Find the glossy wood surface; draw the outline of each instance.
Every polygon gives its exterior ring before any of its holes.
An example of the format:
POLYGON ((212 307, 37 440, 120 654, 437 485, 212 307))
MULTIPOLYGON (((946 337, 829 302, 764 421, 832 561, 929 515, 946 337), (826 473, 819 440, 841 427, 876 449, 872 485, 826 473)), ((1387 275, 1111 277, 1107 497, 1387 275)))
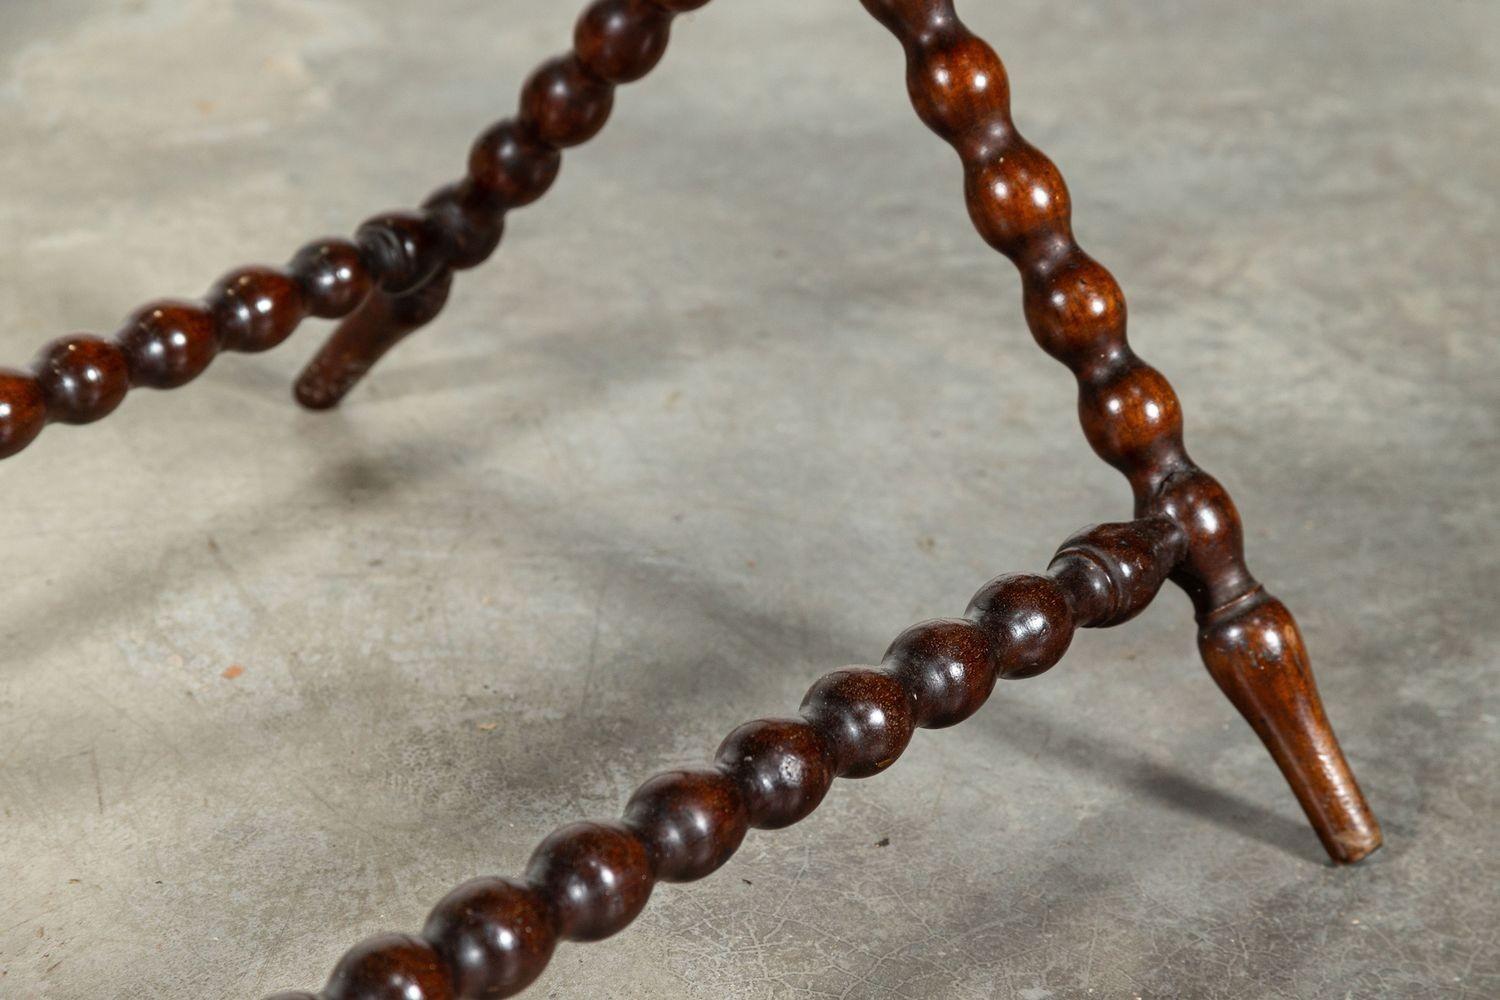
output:
MULTIPOLYGON (((780 829, 807 817, 827 795, 836 777, 864 779, 893 766, 920 728, 939 729, 961 722, 982 708, 999 679, 1035 676, 1059 662, 1078 628, 1114 625, 1148 602, 1186 553, 1186 537, 1171 519, 1152 516, 1135 522, 1094 526, 1069 538, 1043 575, 1010 574, 993 579, 975 594, 964 617, 919 623, 895 638, 878 666, 851 666, 829 673, 812 684, 795 717, 759 719, 736 728, 724 739, 708 767, 659 773, 642 784, 628 800, 618 821, 572 823, 552 833, 535 849, 521 878, 483 877, 460 885, 434 907, 419 938, 390 933, 361 942, 339 961, 320 1000, 489 1000, 518 994, 539 977, 561 941, 592 942, 617 934, 645 908, 656 883, 692 881, 710 875, 728 861, 752 829, 780 829)), ((316 996, 291 993, 280 1000, 316 996)))
MULTIPOLYGON (((813 683, 795 716, 757 720, 732 731, 705 767, 656 775, 636 790, 617 821, 574 823, 544 839, 519 878, 485 877, 462 884, 436 905, 420 936, 386 935, 363 941, 342 958, 318 998, 324 1000, 512 997, 537 979, 560 941, 595 941, 617 933, 642 911, 656 882, 702 879, 725 864, 751 830, 784 828, 810 815, 838 778, 868 778, 895 764, 918 730, 951 727, 979 711, 999 680, 1032 677, 1057 664, 1079 628, 1119 625, 1142 611, 1169 577, 1189 594, 1197 611, 1200 650, 1212 676, 1265 742, 1334 861, 1357 861, 1379 846, 1381 836, 1328 724, 1292 614, 1255 580, 1244 563, 1241 522, 1226 490, 1190 459, 1183 445, 1181 405, 1164 377, 1132 352, 1126 338, 1126 303, 1112 275, 1073 240, 1068 189, 1054 164, 1020 135, 1011 119, 1006 71, 990 47, 962 26, 950 0, 861 0, 906 50, 908 91, 919 117, 961 157, 968 210, 981 236, 1020 269, 1026 319, 1040 346, 1074 372, 1083 431, 1096 452, 1126 476, 1135 494, 1135 521, 1087 528, 1063 542, 1046 573, 998 576, 976 594, 963 617, 920 623, 895 638, 879 665, 842 668, 813 683)), ((308 317, 343 321, 297 382, 296 396, 310 408, 334 406, 386 351, 441 312, 457 271, 477 265, 497 249, 507 212, 541 198, 559 173, 562 150, 595 136, 610 116, 616 86, 645 76, 665 52, 672 17, 707 0, 597 0, 578 21, 574 51, 545 62, 523 86, 517 114, 486 129, 471 149, 466 176, 434 193, 418 212, 384 212, 361 225, 352 239, 322 238, 300 249, 285 268, 254 266, 228 272, 201 301, 161 300, 138 309, 111 339, 76 333, 46 345, 29 370, 0 370, 0 458, 24 449, 48 422, 86 424, 112 413, 133 387, 176 388, 199 376, 221 351, 259 352, 280 344, 308 317)), ((293 992, 278 1000, 310 1000, 314 994, 293 992)))
POLYGON ((234 270, 215 282, 202 300, 164 300, 141 306, 109 341, 81 333, 46 345, 29 370, 0 369, 0 460, 25 449, 49 422, 87 423, 112 413, 131 388, 173 389, 191 383, 222 352, 260 352, 279 345, 308 317, 343 321, 297 379, 294 394, 309 409, 335 407, 385 353, 436 317, 446 303, 455 271, 479 266, 500 246, 506 213, 540 199, 558 176, 563 148, 579 145, 596 135, 611 114, 616 86, 643 78, 664 56, 674 15, 702 7, 708 0, 597 0, 579 17, 574 50, 544 62, 522 86, 517 113, 483 131, 470 150, 465 176, 436 190, 417 211, 390 211, 364 221, 351 240, 337 237, 316 240, 296 252, 287 267, 252 266, 234 270))
POLYGON ((1020 134, 1011 118, 1009 86, 1004 66, 990 47, 961 23, 950 0, 861 0, 866 8, 899 39, 906 53, 908 93, 921 120, 955 149, 962 162, 968 212, 982 237, 1015 264, 1021 275, 1027 320, 1039 346, 1070 368, 1078 381, 1078 408, 1085 435, 1098 455, 1126 475, 1133 489, 1137 516, 1161 515, 1176 523, 1187 539, 1186 555, 1172 577, 1192 597, 1200 624, 1199 645, 1210 672, 1269 747, 1332 859, 1357 862, 1380 845, 1380 832, 1329 726, 1309 669, 1305 648, 1288 609, 1261 587, 1245 565, 1240 518, 1225 488, 1190 459, 1183 445, 1181 405, 1166 378, 1132 352, 1126 338, 1126 302, 1112 275, 1080 248, 1072 233, 1070 196, 1058 168, 1020 134))

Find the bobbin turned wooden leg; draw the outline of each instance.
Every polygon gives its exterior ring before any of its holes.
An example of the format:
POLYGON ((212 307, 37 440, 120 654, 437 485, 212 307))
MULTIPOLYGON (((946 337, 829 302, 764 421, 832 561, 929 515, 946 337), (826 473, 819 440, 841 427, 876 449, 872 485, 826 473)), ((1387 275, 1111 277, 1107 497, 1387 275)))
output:
POLYGON ((1091 526, 1070 537, 1057 551, 1045 575, 1007 574, 994 578, 974 595, 963 618, 931 620, 909 627, 888 646, 879 666, 848 666, 814 682, 794 717, 760 719, 740 725, 721 742, 712 766, 658 773, 634 791, 618 821, 573 823, 552 833, 536 848, 522 878, 481 877, 458 886, 431 911, 420 936, 385 933, 358 943, 340 959, 322 993, 282 992, 266 1000, 497 1000, 519 994, 539 977, 561 941, 594 942, 618 933, 641 913, 659 882, 689 882, 709 876, 729 860, 752 829, 777 830, 802 821, 819 806, 837 778, 870 778, 894 765, 919 729, 943 729, 959 724, 980 710, 1000 680, 1033 677, 1053 667, 1065 653, 1077 629, 1118 626, 1145 608, 1186 553, 1186 537, 1180 525, 1165 516, 1153 516, 1129 522, 1091 526))
POLYGON ((1133 487, 1137 517, 1163 516, 1181 528, 1186 540, 1186 555, 1171 577, 1193 598, 1202 628, 1200 646, 1211 673, 1265 741, 1334 861, 1356 862, 1380 845, 1380 833, 1329 727, 1310 676, 1303 644, 1286 609, 1265 593, 1244 564, 1240 519, 1226 490, 1189 457, 1182 442, 1182 407, 1166 378, 1133 352, 1126 339, 1126 300, 1112 275, 1080 248, 1072 232, 1070 195, 1057 166, 1020 134, 1011 118, 1007 74, 995 52, 960 21, 951 0, 861 0, 866 9, 898 38, 906 54, 908 93, 921 120, 955 149, 963 165, 968 211, 982 237, 1015 264, 1021 273, 1028 324, 1041 347, 1072 370, 1079 387, 1078 409, 1085 434, 1095 452, 1125 475, 1133 487))
POLYGON ((502 240, 505 214, 538 200, 554 182, 560 168, 562 151, 593 139, 609 119, 617 86, 642 79, 664 55, 674 17, 703 6, 709 0, 595 0, 576 22, 574 51, 542 63, 524 83, 516 116, 494 124, 471 148, 466 178, 434 193, 423 206, 423 214, 393 213, 362 226, 360 244, 376 272, 396 279, 386 281, 362 310, 339 329, 300 376, 294 393, 302 404, 317 410, 334 406, 390 348, 435 318, 445 304, 454 269, 472 269, 490 256, 502 240))
POLYGON ((645 77, 665 54, 674 18, 704 6, 709 0, 593 0, 574 26, 574 50, 541 63, 523 85, 516 113, 485 130, 470 148, 465 176, 433 192, 418 211, 387 212, 364 221, 353 240, 327 237, 304 246, 286 268, 250 266, 227 273, 202 301, 156 300, 135 311, 112 340, 80 333, 48 343, 29 371, 0 368, 0 460, 28 447, 48 423, 89 423, 107 416, 136 388, 177 389, 202 374, 219 353, 265 351, 283 342, 307 318, 346 320, 300 376, 295 392, 302 404, 319 409, 335 406, 386 351, 435 317, 444 304, 454 272, 474 268, 489 258, 502 242, 506 214, 542 198, 558 176, 563 150, 585 143, 601 130, 610 116, 617 88, 645 77))

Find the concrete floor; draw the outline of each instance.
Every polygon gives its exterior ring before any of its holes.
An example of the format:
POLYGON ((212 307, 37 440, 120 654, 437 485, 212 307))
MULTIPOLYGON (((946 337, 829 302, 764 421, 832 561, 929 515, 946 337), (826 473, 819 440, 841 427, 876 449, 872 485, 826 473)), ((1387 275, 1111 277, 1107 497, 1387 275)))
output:
MULTIPOLYGON (((821 671, 874 658, 906 623, 956 612, 994 572, 1038 568, 1076 526, 1129 515, 1125 485, 1089 452, 1074 422, 1071 379, 1025 333, 1014 272, 970 231, 953 156, 909 112, 897 47, 852 1, 718 3, 683 21, 660 71, 621 94, 609 128, 568 162, 549 198, 514 217, 498 260, 464 277, 444 319, 393 355, 341 413, 299 413, 287 389, 321 330, 267 356, 224 358, 187 390, 136 394, 114 418, 85 430, 55 428, 3 468, 0 701, 0 996, 238 998, 321 981, 344 946, 379 929, 414 929, 445 888, 474 874, 514 872, 555 824, 609 815, 654 770, 702 761, 739 720, 789 712, 821 671)), ((1081 636, 1062 666, 1039 680, 1003 686, 984 713, 956 730, 922 734, 890 774, 841 785, 809 822, 759 835, 708 882, 660 888, 636 926, 603 944, 562 948, 535 994, 560 998, 1500 997, 1500 654, 1500 358, 1495 291, 1500 285, 1500 6, 1490 2, 967 2, 966 16, 1009 61, 1020 124, 1068 173, 1081 237, 1131 295, 1133 341, 1179 388, 1193 451, 1239 498, 1254 567, 1301 617, 1331 714, 1389 841, 1356 869, 1330 868, 1265 753, 1197 665, 1187 601, 1174 590, 1129 627, 1081 636)), ((469 138, 508 109, 526 71, 568 40, 573 3, 367 0, 32 0, 0 10, 0 356, 17 362, 68 329, 110 330, 141 300, 198 291, 235 262, 282 259, 305 238, 417 198, 461 169, 469 138)))

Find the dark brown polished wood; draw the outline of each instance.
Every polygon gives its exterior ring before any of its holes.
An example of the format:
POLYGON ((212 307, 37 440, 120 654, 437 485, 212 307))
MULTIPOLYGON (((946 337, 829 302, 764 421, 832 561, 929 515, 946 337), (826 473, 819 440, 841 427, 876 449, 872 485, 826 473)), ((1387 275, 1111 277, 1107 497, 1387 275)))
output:
POLYGON ((1134 491, 1137 516, 1168 516, 1187 533, 1188 554, 1172 578, 1191 596, 1199 619, 1199 648, 1212 676, 1268 746, 1333 860, 1356 862, 1380 846, 1381 834, 1328 723, 1310 673, 1305 647, 1290 612, 1255 580, 1245 565, 1240 518, 1226 490, 1189 458, 1183 444, 1181 406, 1167 379, 1133 353, 1126 340, 1126 300, 1111 274, 1081 249, 1072 235, 1070 194, 1055 164, 1022 137, 1011 119, 1007 75, 994 51, 960 22, 951 0, 861 0, 870 13, 896 35, 907 55, 907 88, 920 119, 955 148, 963 164, 967 207, 975 226, 989 244, 1012 260, 1021 273, 1026 317, 1038 344, 1073 371, 1079 385, 1079 411, 1085 435, 1097 454, 1125 474, 1134 491))
MULTIPOLYGON (((1101 525, 1077 533, 1058 550, 1046 575, 1005 574, 976 593, 963 618, 921 622, 896 637, 878 666, 853 666, 832 672, 811 685, 796 717, 761 719, 737 727, 721 744, 710 767, 661 773, 635 790, 618 821, 573 823, 552 833, 536 848, 522 878, 483 877, 460 885, 434 907, 420 937, 389 933, 359 943, 341 959, 321 995, 322 1000, 483 1000, 514 996, 537 979, 560 941, 597 941, 619 932, 643 910, 657 881, 686 882, 706 877, 727 862, 751 829, 779 829, 805 819, 822 801, 836 779, 876 776, 895 763, 919 728, 937 729, 959 724, 982 708, 999 679, 1033 677, 1059 662, 1078 628, 1118 625, 1145 607, 1187 553, 1187 536, 1173 519, 1154 515, 1130 523, 1101 525)), ((315 1000, 312 993, 283 993, 270 1000, 315 1000)))
MULTIPOLYGON (((920 118, 960 154, 970 215, 982 236, 1021 272, 1025 314, 1038 343, 1076 375, 1083 431, 1098 454, 1125 474, 1134 491, 1136 521, 1090 528, 1065 541, 1044 576, 1001 576, 977 593, 964 618, 921 623, 895 639, 880 666, 838 670, 813 684, 797 718, 752 721, 729 734, 709 768, 660 774, 638 789, 618 822, 573 824, 540 844, 521 879, 483 878, 463 884, 437 905, 420 937, 392 934, 364 941, 343 957, 321 995, 322 1000, 497 998, 517 994, 538 977, 559 940, 594 941, 616 933, 642 911, 655 882, 700 879, 724 864, 750 829, 793 825, 817 807, 835 777, 869 777, 892 765, 918 728, 950 727, 978 711, 999 678, 1028 678, 1051 668, 1065 652, 1076 628, 1118 625, 1142 611, 1169 576, 1189 594, 1198 613, 1200 650, 1213 677, 1266 743, 1334 861, 1356 862, 1380 845, 1380 834, 1324 715, 1295 621, 1245 568, 1239 516, 1223 487, 1187 457, 1178 400, 1163 376, 1133 353, 1125 340, 1126 305, 1116 281, 1072 238, 1068 190, 1053 163, 1022 138, 1011 120, 1006 72, 993 51, 959 22, 951 0, 861 0, 906 49, 908 90, 920 118)), ((482 263, 502 240, 505 213, 540 198, 558 174, 562 150, 596 135, 610 114, 615 86, 645 76, 665 51, 672 17, 708 0, 596 0, 578 21, 574 51, 543 64, 524 86, 518 114, 484 132, 471 151, 467 177, 434 193, 419 212, 388 212, 361 225, 352 241, 333 237, 304 246, 285 269, 247 266, 223 277, 201 302, 162 300, 140 308, 111 341, 80 333, 46 345, 29 372, 0 369, 0 459, 26 448, 48 422, 86 424, 112 413, 132 387, 173 388, 190 382, 223 350, 251 352, 274 348, 308 316, 344 321, 297 381, 297 397, 315 409, 335 405, 386 351, 441 312, 456 271, 482 263)), ((311 993, 285 993, 272 1000, 314 1000, 311 993)))
POLYGON ((89 423, 112 413, 132 387, 177 388, 199 376, 220 351, 256 352, 280 345, 306 317, 344 320, 296 381, 295 398, 316 410, 335 406, 388 350, 436 317, 446 302, 454 271, 479 266, 499 247, 507 212, 540 199, 559 174, 562 149, 586 142, 603 127, 612 109, 615 87, 645 77, 665 53, 674 16, 704 6, 709 0, 596 0, 577 21, 574 50, 543 63, 523 85, 517 116, 497 123, 479 137, 470 151, 467 176, 434 192, 417 212, 398 211, 375 216, 359 226, 353 240, 320 239, 297 251, 287 269, 254 266, 235 270, 214 284, 203 302, 163 300, 138 309, 111 341, 81 334, 48 343, 28 372, 0 368, 0 460, 25 449, 49 422, 89 423))

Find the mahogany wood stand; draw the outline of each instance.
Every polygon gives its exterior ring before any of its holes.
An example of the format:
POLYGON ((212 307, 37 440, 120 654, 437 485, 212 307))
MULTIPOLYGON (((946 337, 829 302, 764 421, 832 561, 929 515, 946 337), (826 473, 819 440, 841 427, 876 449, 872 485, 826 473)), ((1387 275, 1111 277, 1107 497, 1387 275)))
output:
MULTIPOLYGON (((1076 375, 1083 430, 1098 455, 1125 474, 1134 492, 1134 521, 1085 529, 1065 542, 1044 575, 1002 575, 981 588, 961 619, 924 622, 899 635, 878 667, 851 667, 826 675, 806 694, 799 717, 753 721, 730 733, 708 768, 657 775, 631 796, 621 821, 571 824, 538 846, 522 879, 480 878, 460 886, 435 907, 420 936, 386 935, 359 943, 342 958, 320 996, 326 1000, 441 1000, 511 997, 537 979, 559 940, 592 941, 617 933, 641 911, 655 882, 701 879, 728 860, 750 828, 775 829, 797 822, 817 807, 835 777, 868 777, 895 763, 916 729, 952 726, 979 710, 999 678, 1034 677, 1059 661, 1077 628, 1118 625, 1144 609, 1168 577, 1188 592, 1197 611, 1199 648, 1211 675, 1266 744, 1334 862, 1357 862, 1381 845, 1380 833, 1326 719, 1293 615, 1252 577, 1243 560, 1240 519, 1225 489, 1186 455, 1178 400, 1164 377, 1133 353, 1126 340, 1126 304, 1116 281, 1072 238, 1069 193, 1054 163, 1019 135, 1010 117, 1007 75, 993 50, 959 21, 951 0, 861 0, 906 50, 908 93, 921 120, 955 148, 963 164, 968 210, 982 237, 1020 269, 1026 318, 1039 345, 1076 375)), ((672 18, 708 0, 596 0, 577 23, 574 51, 543 64, 524 85, 518 113, 487 130, 472 148, 465 178, 436 192, 419 211, 381 214, 360 226, 353 240, 321 239, 298 251, 287 268, 246 267, 227 274, 201 302, 159 301, 139 309, 112 340, 78 334, 45 346, 29 372, 0 371, 0 458, 20 451, 50 422, 85 424, 111 413, 132 387, 174 388, 197 377, 219 351, 261 351, 279 344, 308 315, 344 321, 299 379, 295 395, 309 408, 335 406, 386 351, 439 314, 456 271, 479 265, 499 246, 505 213, 540 198, 558 174, 562 149, 584 143, 605 124, 617 85, 642 78, 665 52, 672 18)), ((313 1000, 314 994, 293 992, 275 1000, 313 1000)))

